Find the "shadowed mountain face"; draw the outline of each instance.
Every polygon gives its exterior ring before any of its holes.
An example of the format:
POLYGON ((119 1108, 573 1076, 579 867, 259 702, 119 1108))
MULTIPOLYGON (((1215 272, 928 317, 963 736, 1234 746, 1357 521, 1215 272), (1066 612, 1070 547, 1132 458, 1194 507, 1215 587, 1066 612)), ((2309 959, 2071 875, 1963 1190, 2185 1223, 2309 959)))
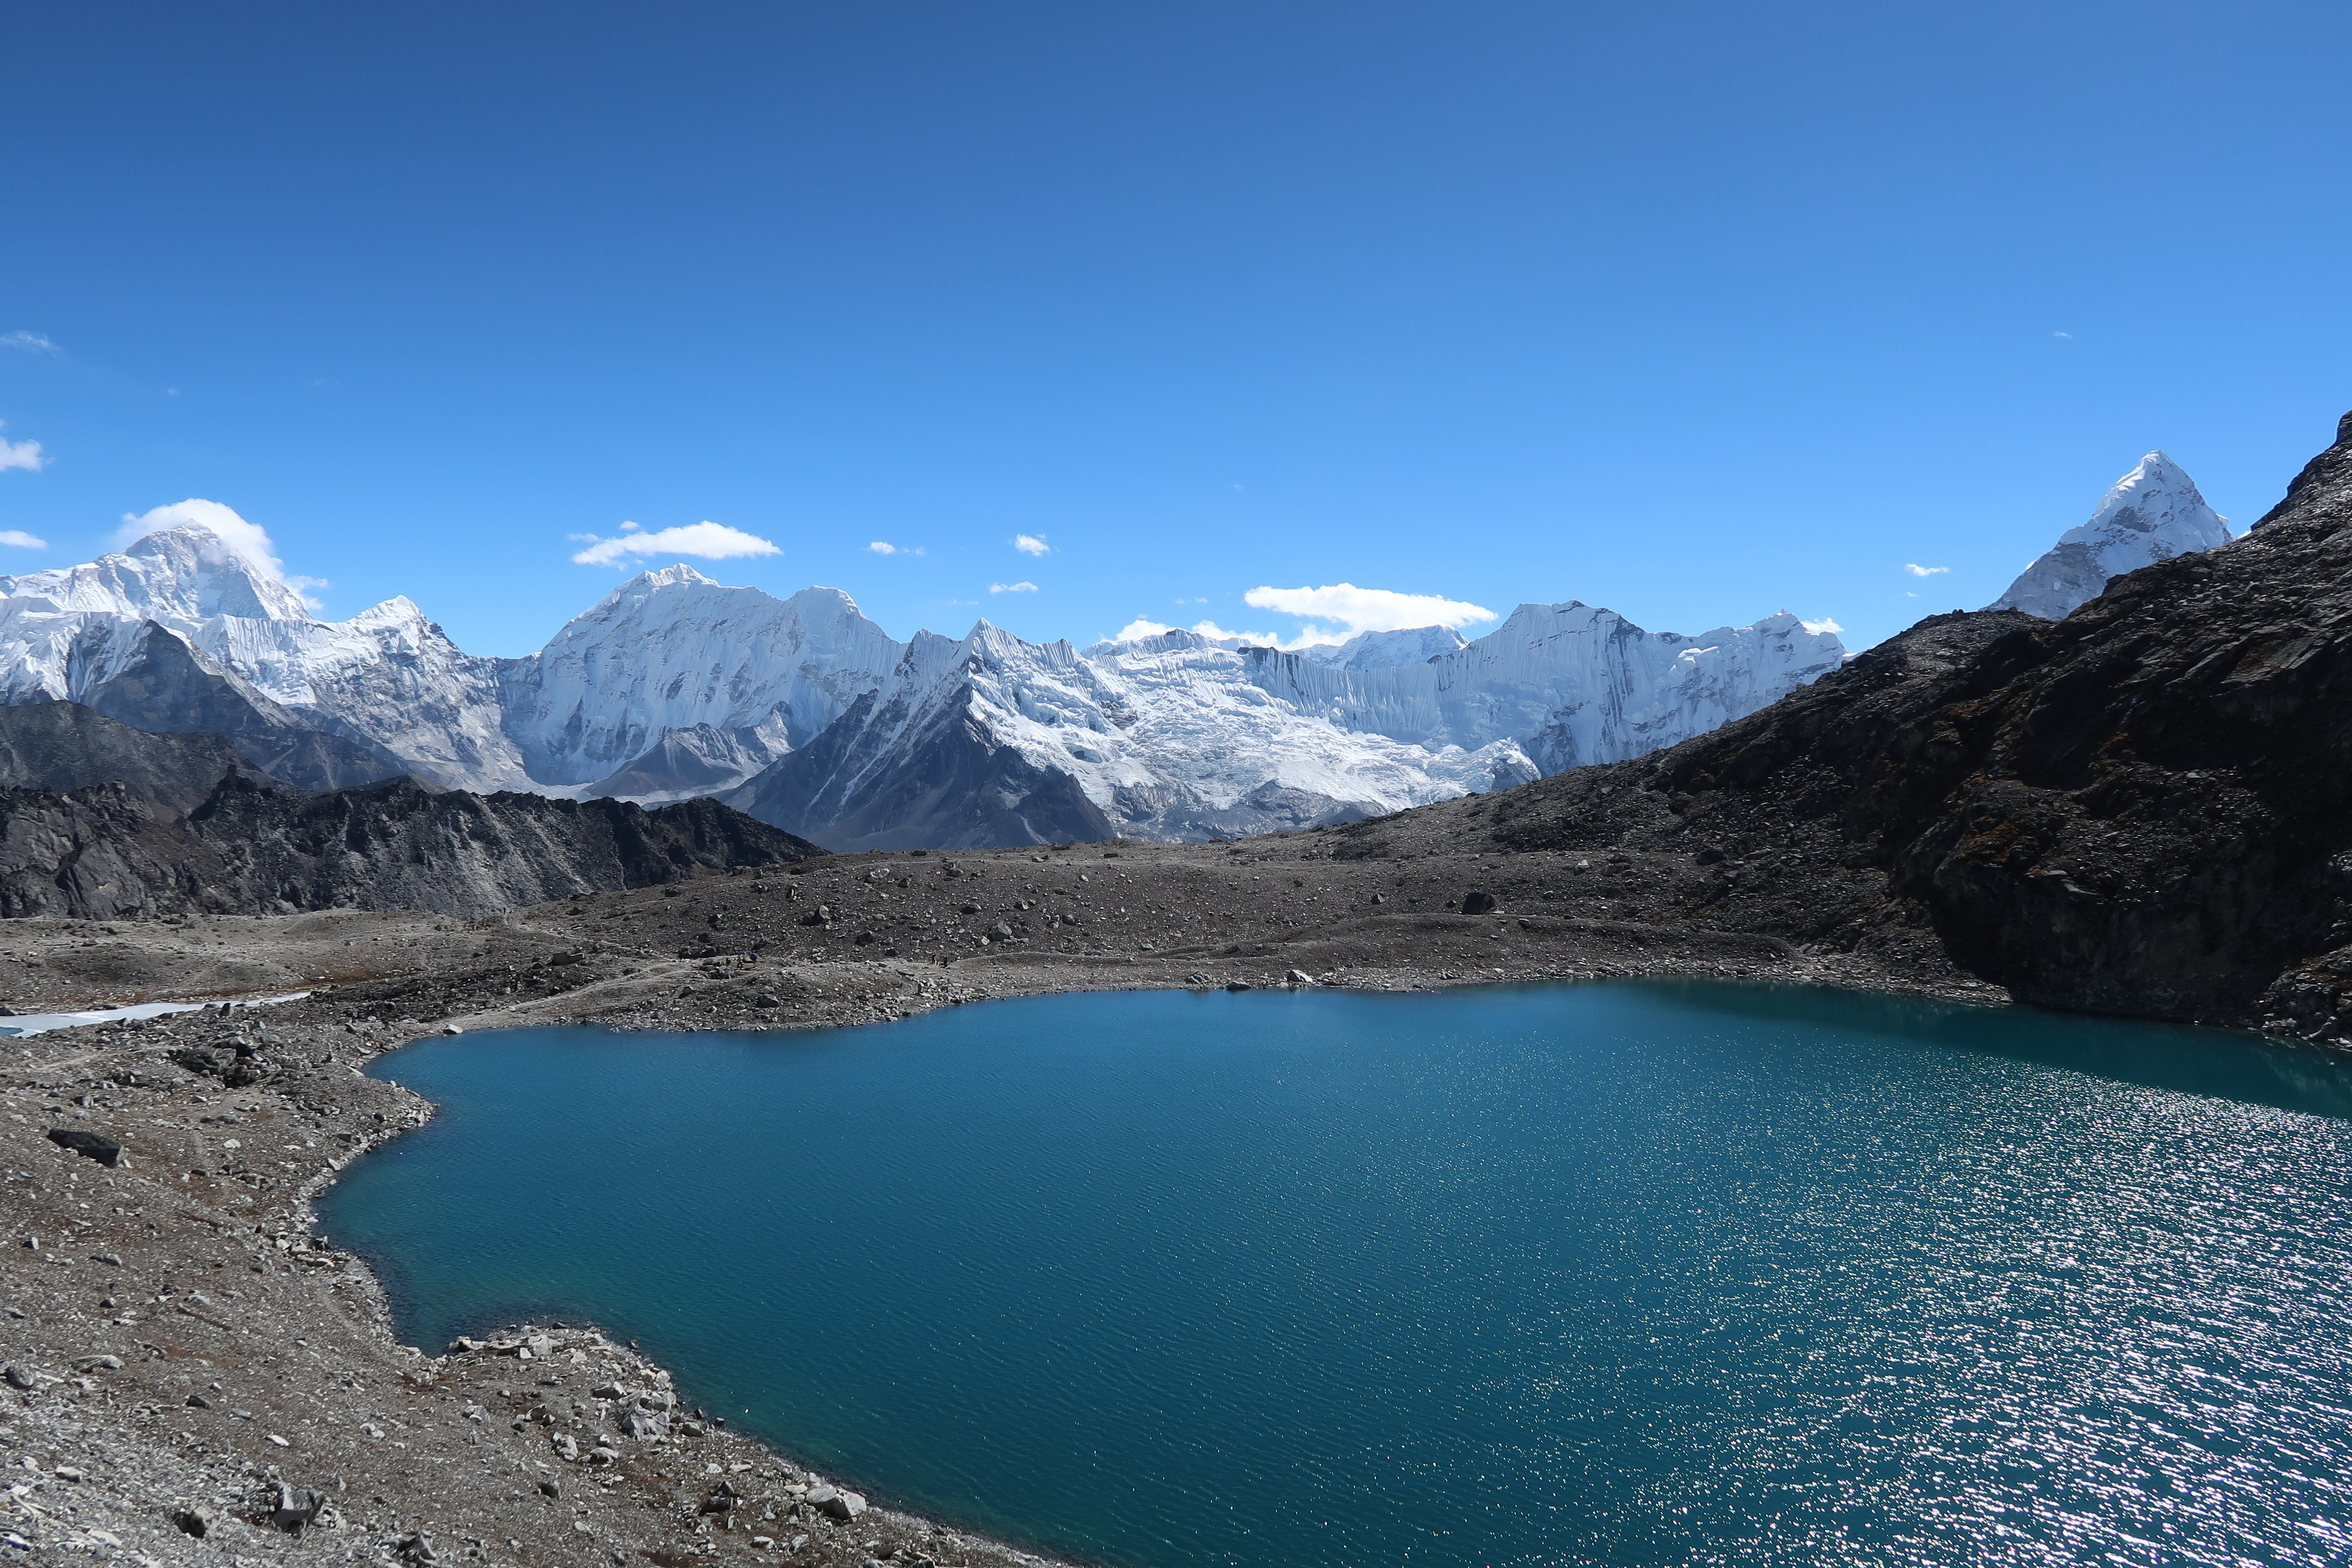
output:
POLYGON ((1683 846, 1718 863, 1714 889, 1691 903, 1692 919, 1855 949, 1937 941, 1958 963, 2033 1001, 2104 1012, 2240 1023, 2341 1036, 2352 1024, 2352 414, 2336 441, 2298 476, 2281 502, 2241 541, 2132 572, 2062 622, 2007 610, 1936 616, 1757 713, 1654 756, 1545 780, 1472 807, 1439 806, 1463 835, 1509 847, 1683 846))
POLYGON ((247 767, 227 738, 209 733, 154 734, 121 724, 76 702, 50 701, 0 707, 0 785, 67 793, 121 782, 135 797, 183 816, 206 800, 224 775, 247 767))
POLYGON ((1111 839, 1118 831, 1067 773, 1039 768, 998 739, 972 712, 969 693, 925 712, 898 693, 884 702, 869 692, 805 750, 793 752, 725 799, 755 817, 796 832, 804 826, 829 847, 843 852, 923 847, 962 848, 1111 839))
POLYGON ((211 733, 227 738, 246 763, 299 788, 332 789, 383 780, 405 773, 406 765, 371 744, 323 732, 234 678, 206 667, 182 638, 150 621, 130 634, 100 622, 86 629, 84 639, 97 641, 129 635, 136 645, 117 655, 109 649, 102 678, 74 684, 75 696, 87 706, 130 727, 161 734, 211 733))
POLYGON ((705 799, 648 811, 626 803, 437 791, 407 778, 326 794, 295 795, 231 774, 184 821, 164 818, 117 784, 64 796, 37 789, 0 789, 0 914, 124 918, 180 912, 287 913, 331 908, 423 910, 475 916, 580 893, 642 887, 822 855, 816 847, 705 799))

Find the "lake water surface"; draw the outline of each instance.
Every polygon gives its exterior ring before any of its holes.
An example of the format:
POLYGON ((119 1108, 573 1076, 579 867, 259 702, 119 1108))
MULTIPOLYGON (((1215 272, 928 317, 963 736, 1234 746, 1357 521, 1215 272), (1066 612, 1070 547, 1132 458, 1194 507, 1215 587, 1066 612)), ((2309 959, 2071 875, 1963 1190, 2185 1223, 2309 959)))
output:
POLYGON ((435 1123, 361 1161, 322 1203, 327 1233, 375 1259, 418 1343, 530 1317, 598 1321, 672 1366, 687 1396, 883 1500, 1090 1561, 1117 1564, 2339 1563, 2352 1559, 2351 1073, 2333 1060, 2232 1035, 1761 985, 1622 984, 1381 996, 1323 992, 1080 994, 971 1005, 896 1024, 800 1035, 660 1037, 558 1029, 434 1039, 377 1067, 446 1106, 435 1123))

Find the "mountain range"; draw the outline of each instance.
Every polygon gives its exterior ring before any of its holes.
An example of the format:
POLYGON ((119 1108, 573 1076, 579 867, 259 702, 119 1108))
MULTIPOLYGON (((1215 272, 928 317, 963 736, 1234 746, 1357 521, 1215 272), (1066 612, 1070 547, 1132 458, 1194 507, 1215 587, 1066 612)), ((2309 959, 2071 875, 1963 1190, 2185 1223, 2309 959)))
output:
MULTIPOLYGON (((1347 642, 1286 650, 1175 629, 1090 646, 1029 643, 982 620, 963 637, 891 637, 839 590, 814 586, 785 597, 714 582, 684 563, 635 575, 522 659, 467 655, 409 598, 395 597, 341 623, 320 620, 275 571, 199 522, 183 522, 82 565, 0 578, 0 703, 74 702, 140 731, 218 736, 253 773, 304 790, 334 790, 409 774, 440 788, 659 804, 712 795, 772 826, 835 849, 960 847, 1121 837, 1184 841, 1342 822, 1645 754, 1741 719, 1839 667, 1847 656, 1835 633, 1783 613, 1693 637, 1646 631, 1612 611, 1578 603, 1525 605, 1475 641, 1441 626, 1364 633, 1347 642)), ((2011 587, 2001 606, 2062 616, 2114 574, 2227 540, 2229 531, 2175 464, 2153 452, 2011 587)), ((39 765, 20 757, 14 781, 33 784, 100 765, 76 752, 39 765)), ((42 745, 87 748, 90 736, 50 724, 42 745)), ((188 759, 175 759, 173 805, 186 809, 188 759)))
POLYGON ((332 789, 408 773, 446 788, 662 802, 717 794, 772 824, 838 847, 946 847, 1118 836, 1189 839, 1341 820, 1522 782, 1570 765, 1636 755, 1746 713, 1839 665, 1841 643, 1785 613, 1696 637, 1644 631, 1611 612, 1576 604, 1525 606, 1475 643, 1440 626, 1367 635, 1334 647, 1291 653, 1179 631, 1097 645, 1030 644, 982 620, 964 637, 892 638, 836 589, 810 588, 785 598, 715 583, 684 564, 638 574, 561 630, 538 655, 512 660, 467 655, 408 598, 394 598, 342 623, 319 620, 273 573, 201 524, 183 523, 83 565, 0 579, 0 700, 72 700, 141 730, 222 734, 253 767, 299 788, 332 789))

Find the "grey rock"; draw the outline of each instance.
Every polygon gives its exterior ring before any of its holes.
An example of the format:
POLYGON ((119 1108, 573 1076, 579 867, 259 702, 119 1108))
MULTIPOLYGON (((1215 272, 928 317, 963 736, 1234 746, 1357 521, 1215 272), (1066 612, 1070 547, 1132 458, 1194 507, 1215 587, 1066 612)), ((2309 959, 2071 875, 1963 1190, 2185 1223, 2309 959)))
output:
POLYGON ((121 1163, 121 1145, 114 1140, 84 1129, 53 1128, 47 1132, 47 1140, 61 1147, 96 1161, 104 1166, 114 1167, 121 1163))
POLYGON ((84 1373, 104 1370, 109 1371, 121 1370, 124 1363, 120 1356, 101 1353, 83 1356, 74 1360, 71 1364, 75 1371, 84 1373))
POLYGON ((4 1379, 8 1386, 22 1391, 31 1391, 37 1384, 36 1374, 26 1368, 12 1363, 0 1370, 0 1379, 4 1379))
POLYGON ((210 1533, 213 1521, 203 1510, 184 1508, 171 1510, 168 1517, 173 1524, 184 1534, 196 1539, 204 1539, 210 1533))
POLYGON ((326 1500, 317 1492, 281 1481, 275 1484, 271 1521, 282 1529, 299 1532, 304 1526, 314 1523, 326 1500))
POLYGON ((1473 915, 1499 912, 1501 909, 1500 901, 1490 892, 1474 889, 1465 894, 1461 901, 1461 912, 1466 915, 1473 915))

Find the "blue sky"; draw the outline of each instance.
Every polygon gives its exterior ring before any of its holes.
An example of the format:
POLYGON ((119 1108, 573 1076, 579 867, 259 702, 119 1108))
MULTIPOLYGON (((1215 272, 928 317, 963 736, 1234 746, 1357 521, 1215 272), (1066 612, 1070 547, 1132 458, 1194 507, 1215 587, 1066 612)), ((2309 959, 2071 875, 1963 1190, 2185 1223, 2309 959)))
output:
POLYGON ((89 559, 132 512, 204 497, 259 524, 333 616, 405 592, 477 652, 523 653, 614 584, 625 564, 574 564, 587 541, 710 523, 773 542, 778 554, 696 563, 724 581, 844 587, 892 632, 961 631, 980 613, 1028 637, 1091 640, 1138 618, 1297 635, 1300 618, 1244 602, 1251 589, 1351 584, 1492 608, 1574 597, 1692 633, 1787 608, 1871 643, 1931 611, 1985 604, 2148 447, 2167 448, 2241 525, 2269 506, 2352 400, 2352 239, 2341 191, 2352 17, 2341 5, 912 5, 50 6, 17 12, 0 117, 0 439, 41 449, 0 475, 0 525, 47 547, 0 546, 0 572, 89 559))

